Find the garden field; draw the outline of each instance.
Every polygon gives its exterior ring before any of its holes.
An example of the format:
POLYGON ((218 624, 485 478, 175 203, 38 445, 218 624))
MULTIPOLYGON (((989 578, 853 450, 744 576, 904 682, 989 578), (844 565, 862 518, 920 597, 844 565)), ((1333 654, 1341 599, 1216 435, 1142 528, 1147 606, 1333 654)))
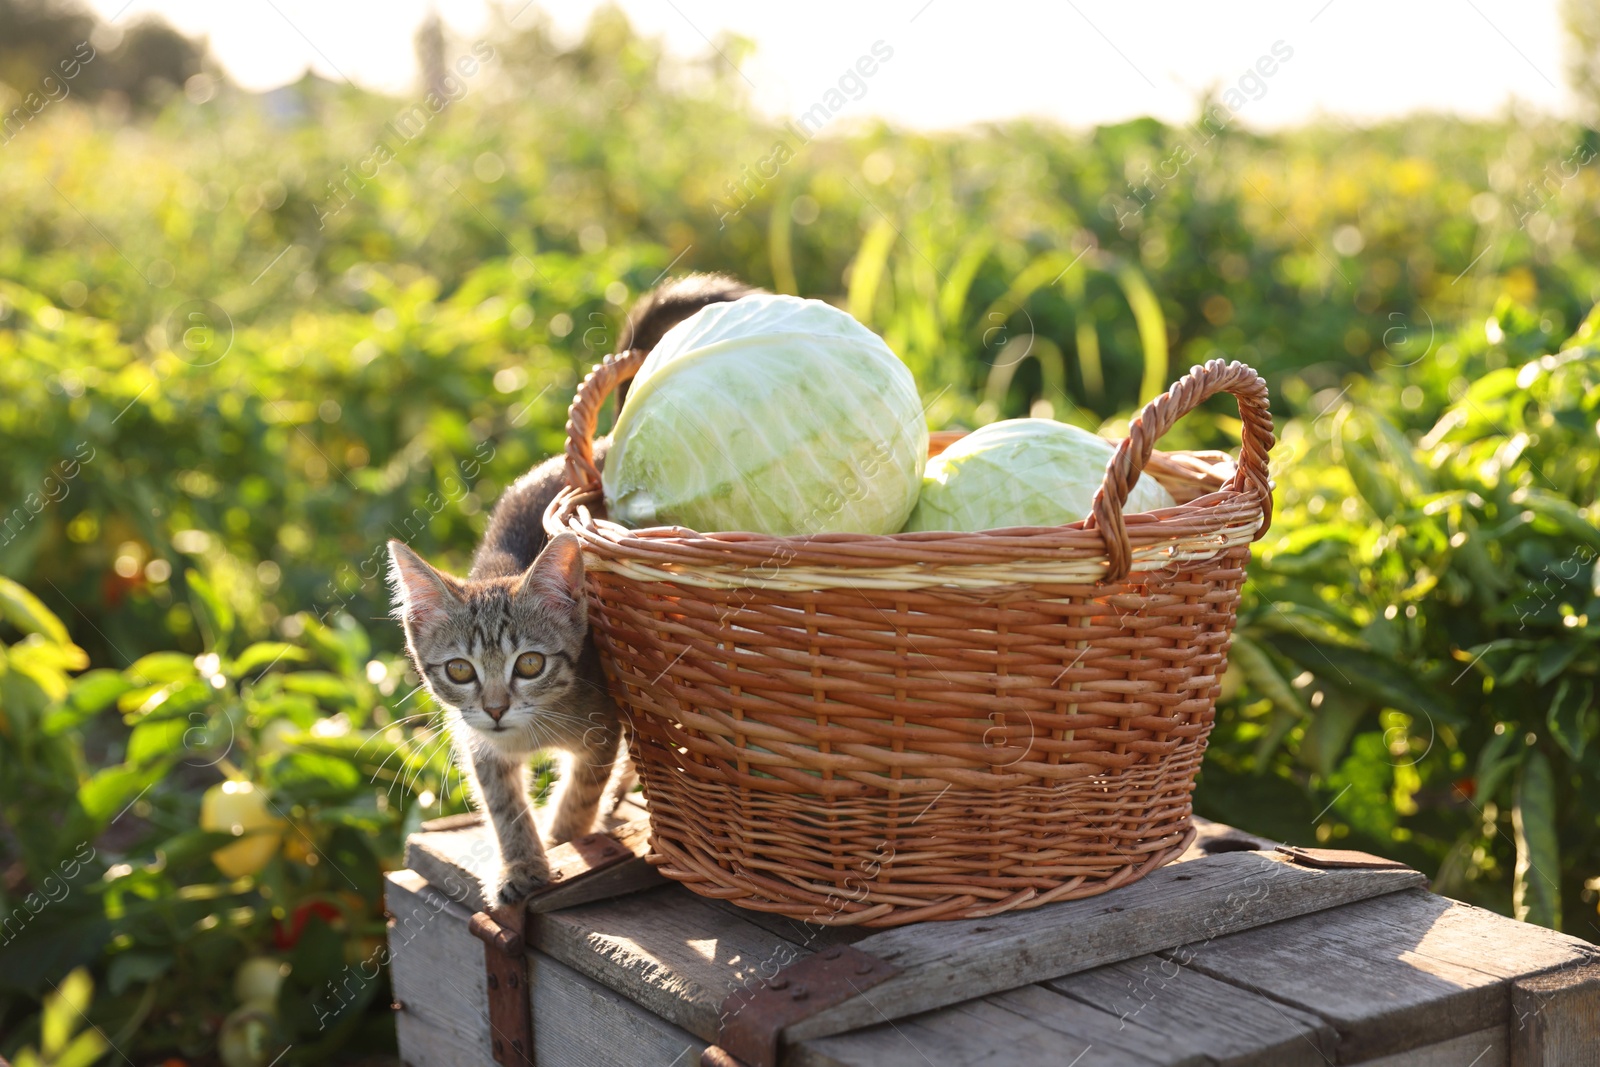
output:
MULTIPOLYGON (((1361 130, 1334 121, 1263 136, 1215 97, 1182 127, 1147 120, 1077 132, 1029 122, 925 134, 841 119, 807 137, 754 111, 723 61, 671 61, 616 13, 601 13, 578 44, 559 44, 543 25, 444 44, 449 86, 404 101, 313 78, 263 96, 202 76, 147 100, 62 98, 0 133, 0 811, 0 1054, 20 1063, 89 1064, 111 1043, 133 1055, 212 1064, 219 1034, 273 1028, 299 1064, 392 1045, 380 880, 421 820, 467 809, 435 717, 405 662, 382 571, 389 537, 463 573, 490 506, 512 479, 562 446, 566 407, 585 370, 612 349, 630 303, 667 274, 723 269, 762 287, 834 301, 881 334, 915 372, 933 430, 1041 413, 1117 437, 1136 410, 1193 364, 1217 356, 1248 361, 1268 378, 1278 419, 1276 521, 1256 552, 1196 809, 1260 835, 1380 852, 1423 870, 1440 893, 1600 941, 1600 315, 1600 133, 1520 112, 1489 123, 1428 116, 1361 130), (288 962, 274 1018, 239 1011, 264 971, 288 962)), ((1164 447, 1237 448, 1240 423, 1223 397, 1179 425, 1164 447)))

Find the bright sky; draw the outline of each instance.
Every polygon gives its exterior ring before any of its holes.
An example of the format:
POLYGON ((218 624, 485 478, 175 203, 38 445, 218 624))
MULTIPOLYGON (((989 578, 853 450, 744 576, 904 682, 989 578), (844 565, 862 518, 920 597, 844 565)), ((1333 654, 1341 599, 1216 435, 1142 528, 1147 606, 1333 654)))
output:
MULTIPOLYGON (((1149 114, 1177 122, 1193 119, 1195 98, 1204 87, 1244 84, 1252 98, 1240 116, 1247 125, 1272 128, 1323 113, 1358 121, 1430 109, 1477 116, 1500 114, 1513 98, 1544 111, 1567 112, 1572 105, 1564 83, 1558 0, 1243 0, 1225 5, 1027 0, 897 0, 875 3, 810 0, 801 5, 725 0, 623 0, 620 5, 643 32, 664 37, 671 51, 684 55, 709 55, 709 41, 728 29, 755 40, 758 51, 740 68, 759 107, 776 116, 792 116, 813 104, 880 39, 893 51, 848 112, 931 129, 1026 115, 1047 117, 1078 127, 1149 114), (1265 56, 1270 77, 1247 74, 1265 56)), ((90 0, 106 18, 157 11, 186 33, 205 35, 234 80, 255 90, 295 80, 308 65, 322 74, 404 94, 413 88, 412 34, 431 4, 424 0, 90 0)), ((486 0, 447 0, 436 5, 453 30, 471 40, 487 23, 486 0)), ((551 0, 542 4, 562 30, 576 33, 596 5, 592 0, 551 0)), ((507 13, 518 14, 525 0, 503 0, 507 13)))

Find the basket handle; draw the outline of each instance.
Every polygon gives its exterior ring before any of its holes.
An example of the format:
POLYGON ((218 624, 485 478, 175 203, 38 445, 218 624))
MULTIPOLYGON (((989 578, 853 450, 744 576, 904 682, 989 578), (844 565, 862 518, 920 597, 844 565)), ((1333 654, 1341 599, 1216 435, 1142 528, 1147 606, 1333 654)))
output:
POLYGON ((1122 513, 1129 493, 1148 461, 1156 442, 1183 416, 1215 394, 1226 391, 1234 395, 1238 403, 1243 429, 1240 461, 1227 489, 1256 495, 1261 501, 1263 521, 1255 536, 1258 540, 1270 526, 1272 515, 1271 483, 1269 479, 1268 454, 1275 442, 1266 383, 1252 367, 1237 361, 1229 363, 1216 359, 1194 367, 1132 420, 1127 437, 1121 442, 1107 467, 1086 527, 1101 529, 1109 563, 1103 582, 1121 581, 1131 571, 1132 551, 1122 513))
POLYGON ((634 376, 648 355, 648 349, 632 349, 625 352, 608 355, 590 371, 578 388, 570 408, 566 429, 566 482, 570 488, 583 492, 598 492, 601 486, 601 475, 593 460, 593 440, 598 421, 600 408, 611 393, 634 376))

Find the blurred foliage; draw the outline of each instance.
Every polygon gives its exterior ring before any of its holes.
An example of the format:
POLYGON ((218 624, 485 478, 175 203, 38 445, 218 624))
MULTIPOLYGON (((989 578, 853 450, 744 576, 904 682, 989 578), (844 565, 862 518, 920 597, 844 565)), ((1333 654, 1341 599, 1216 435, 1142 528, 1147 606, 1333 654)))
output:
POLYGON ((209 61, 205 42, 184 37, 157 16, 141 14, 120 22, 126 7, 110 20, 102 20, 89 7, 71 0, 0 0, 0 143, 10 141, 31 118, 53 103, 76 94, 82 99, 106 101, 112 111, 156 108, 186 86, 198 96, 207 95, 215 80, 215 65, 209 61), (203 80, 190 84, 199 75, 203 80))
POLYGON ((1311 412, 1285 425, 1275 457, 1278 513, 1247 588, 1231 668, 1241 689, 1221 714, 1199 799, 1218 818, 1291 840, 1338 841, 1396 856, 1433 875, 1437 891, 1593 939, 1600 838, 1593 798, 1600 787, 1600 514, 1600 447, 1600 313, 1592 314, 1568 344, 1558 345, 1550 322, 1504 299, 1485 322, 1466 325, 1425 360, 1307 398, 1311 412))
POLYGON ((1595 0, 1561 0, 1561 14, 1565 38, 1565 63, 1567 80, 1584 113, 1584 118, 1592 124, 1600 117, 1600 3, 1595 0))
MULTIPOLYGON (((224 1040, 307 1064, 389 1040, 379 881, 420 819, 466 807, 426 699, 407 678, 380 573, 389 536, 460 571, 499 491, 562 442, 565 407, 582 372, 613 346, 624 309, 667 272, 713 269, 841 304, 884 335, 917 374, 934 428, 1034 412, 1118 435, 1137 406, 1193 363, 1219 355, 1246 359, 1269 377, 1280 424, 1278 521, 1259 548, 1198 802, 1201 811, 1283 839, 1349 842, 1409 860, 1451 894, 1593 938, 1600 720, 1596 710, 1596 348, 1593 320, 1562 344, 1600 294, 1595 133, 1525 114, 1479 123, 1427 117, 1356 131, 1330 121, 1273 136, 1138 121, 1076 134, 1029 121, 923 134, 849 120, 802 145, 745 103, 734 40, 704 61, 672 60, 610 10, 566 44, 532 10, 478 42, 430 39, 429 88, 404 102, 312 77, 262 96, 203 81, 130 122, 124 101, 54 101, 0 147, 0 572, 0 664, 0 1054, 55 1049, 49 986, 81 964, 93 977, 70 992, 120 1048, 205 1061, 224 1040), (248 996, 233 981, 278 959, 292 966, 272 997, 248 996)), ((1239 423, 1221 397, 1170 434, 1166 447, 1229 447, 1239 423)))
MULTIPOLYGON (((157 651, 120 671, 92 670, 68 681, 67 672, 87 665, 57 618, 19 587, 0 579, 0 608, 25 637, 6 650, 0 723, 0 786, 18 880, 0 898, 0 1015, 34 1000, 74 965, 93 961, 104 978, 91 1014, 119 1048, 171 1051, 202 1059, 231 1039, 241 964, 264 953, 289 965, 289 976, 267 1004, 244 1005, 271 1022, 260 1047, 270 1059, 292 1042, 301 1062, 319 1062, 340 1046, 372 1049, 391 1044, 380 872, 395 866, 405 838, 426 817, 466 810, 462 782, 432 708, 399 683, 407 664, 395 653, 375 653, 365 632, 346 615, 331 627, 305 616, 300 642, 247 642, 238 637, 231 608, 196 574, 188 590, 209 637, 202 655, 157 651), (244 799, 222 807, 209 820, 201 792, 222 782, 255 783, 248 795, 274 825, 265 850, 228 857, 258 824, 244 799)), ((51 1048, 47 1013, 37 1019, 47 1057, 51 1048)), ((25 1027, 6 1027, 20 1041, 31 1037, 25 1027)))

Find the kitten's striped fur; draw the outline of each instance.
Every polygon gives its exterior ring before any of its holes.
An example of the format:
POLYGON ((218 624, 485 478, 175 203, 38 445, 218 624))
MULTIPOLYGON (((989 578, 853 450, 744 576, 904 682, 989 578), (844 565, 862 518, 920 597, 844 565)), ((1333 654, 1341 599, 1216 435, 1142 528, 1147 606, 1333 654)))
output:
POLYGON ((503 870, 496 891, 501 904, 520 901, 548 879, 548 868, 528 796, 528 759, 537 750, 552 749, 564 753, 564 765, 544 836, 552 845, 591 832, 618 752, 621 730, 617 709, 606 692, 594 645, 588 641, 582 559, 578 541, 572 534, 561 534, 519 575, 461 580, 435 570, 399 541, 390 542, 392 569, 411 655, 431 693, 453 713, 447 718, 458 758, 469 765, 479 806, 489 815, 500 847, 503 870), (532 678, 518 677, 513 668, 525 652, 542 656, 542 669, 532 678), (445 669, 455 659, 471 664, 473 678, 459 683, 445 669))
MULTIPOLYGON (((434 569, 398 540, 389 542, 396 611, 405 628, 408 652, 430 693, 445 708, 458 762, 469 768, 478 806, 489 815, 500 849, 502 868, 494 894, 501 904, 518 904, 549 879, 548 863, 529 799, 528 757, 540 749, 555 749, 566 757, 543 839, 554 845, 591 832, 604 799, 612 807, 633 786, 632 768, 623 755, 618 709, 608 695, 597 652, 588 635, 582 556, 577 538, 566 532, 547 543, 541 517, 563 482, 563 459, 555 456, 510 486, 497 503, 468 579, 458 579, 434 569), (521 678, 514 669, 525 652, 544 657, 541 671, 521 678), (473 669, 473 679, 459 683, 445 671, 451 660, 465 660, 473 669)), ((627 325, 626 344, 649 349, 671 327, 701 307, 758 291, 719 275, 694 275, 674 281, 641 298, 627 325)), ((604 441, 597 442, 596 461, 604 464, 604 441)))

